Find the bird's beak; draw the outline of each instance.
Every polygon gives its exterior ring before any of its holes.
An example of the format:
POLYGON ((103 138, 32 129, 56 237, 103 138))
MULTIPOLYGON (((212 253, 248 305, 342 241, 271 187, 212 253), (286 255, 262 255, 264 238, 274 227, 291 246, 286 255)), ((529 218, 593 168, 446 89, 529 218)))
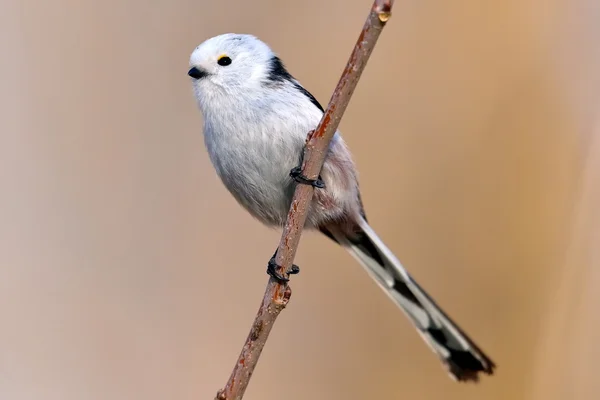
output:
POLYGON ((208 74, 208 72, 203 69, 195 67, 193 67, 188 71, 188 75, 193 78, 197 80, 201 79, 207 76, 208 74))

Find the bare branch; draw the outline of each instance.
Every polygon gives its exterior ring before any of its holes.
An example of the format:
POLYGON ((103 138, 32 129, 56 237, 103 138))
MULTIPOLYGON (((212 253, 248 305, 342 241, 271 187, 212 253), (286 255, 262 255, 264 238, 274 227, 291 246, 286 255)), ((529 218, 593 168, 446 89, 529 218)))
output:
MULTIPOLYGON (((371 10, 341 77, 322 118, 316 129, 308 134, 304 155, 303 174, 310 179, 316 179, 323 165, 329 144, 335 133, 342 117, 381 32, 391 15, 393 0, 375 0, 371 10)), ((276 318, 288 303, 291 295, 291 288, 286 284, 281 284, 270 278, 264 296, 249 334, 226 386, 217 393, 216 400, 241 400, 249 382, 276 318)), ((276 263, 281 266, 279 272, 287 274, 293 262, 307 216, 307 209, 312 199, 314 188, 310 185, 297 185, 277 253, 276 263)))

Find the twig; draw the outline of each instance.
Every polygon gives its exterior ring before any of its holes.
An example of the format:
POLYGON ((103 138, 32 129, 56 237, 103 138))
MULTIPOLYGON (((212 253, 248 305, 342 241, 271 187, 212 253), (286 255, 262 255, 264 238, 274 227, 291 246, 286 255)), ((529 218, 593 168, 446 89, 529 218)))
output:
MULTIPOLYGON (((303 174, 310 179, 316 179, 323 165, 329 144, 335 133, 365 66, 383 28, 390 17, 393 0, 375 0, 371 10, 341 77, 322 118, 316 129, 308 134, 302 166, 303 174)), ((270 277, 264 296, 249 334, 226 386, 217 393, 216 400, 241 400, 247 387, 270 332, 277 317, 287 304, 291 295, 291 288, 286 284, 280 284, 270 277)), ((310 185, 297 185, 277 252, 276 263, 281 266, 279 272, 287 274, 293 262, 307 216, 307 209, 312 199, 314 188, 310 185)))

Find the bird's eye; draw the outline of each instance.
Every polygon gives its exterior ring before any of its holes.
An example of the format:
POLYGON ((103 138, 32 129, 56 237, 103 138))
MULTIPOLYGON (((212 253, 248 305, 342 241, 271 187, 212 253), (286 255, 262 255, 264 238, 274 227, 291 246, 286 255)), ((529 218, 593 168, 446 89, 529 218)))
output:
POLYGON ((230 58, 227 56, 222 56, 218 59, 217 63, 222 66, 227 66, 231 64, 232 62, 231 58, 230 58))

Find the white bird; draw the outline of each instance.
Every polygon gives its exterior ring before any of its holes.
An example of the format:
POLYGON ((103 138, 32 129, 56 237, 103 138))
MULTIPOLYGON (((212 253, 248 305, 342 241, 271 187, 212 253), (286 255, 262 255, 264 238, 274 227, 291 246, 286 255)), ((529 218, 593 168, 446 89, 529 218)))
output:
MULTIPOLYGON (((425 341, 443 362, 452 378, 461 381, 477 381, 479 371, 492 375, 495 365, 414 280, 368 224, 360 197, 356 170, 349 151, 339 132, 334 135, 318 181, 308 181, 296 167, 300 165, 307 133, 317 126, 324 112, 317 100, 288 72, 279 58, 265 43, 251 35, 229 33, 210 38, 197 47, 191 55, 189 72, 198 104, 203 116, 205 144, 218 176, 237 201, 253 216, 268 226, 281 226, 285 223, 296 184, 313 184, 316 188, 308 213, 306 228, 319 230, 349 251, 409 318, 425 341)), ((268 272, 277 279, 282 279, 270 261, 268 272)))

